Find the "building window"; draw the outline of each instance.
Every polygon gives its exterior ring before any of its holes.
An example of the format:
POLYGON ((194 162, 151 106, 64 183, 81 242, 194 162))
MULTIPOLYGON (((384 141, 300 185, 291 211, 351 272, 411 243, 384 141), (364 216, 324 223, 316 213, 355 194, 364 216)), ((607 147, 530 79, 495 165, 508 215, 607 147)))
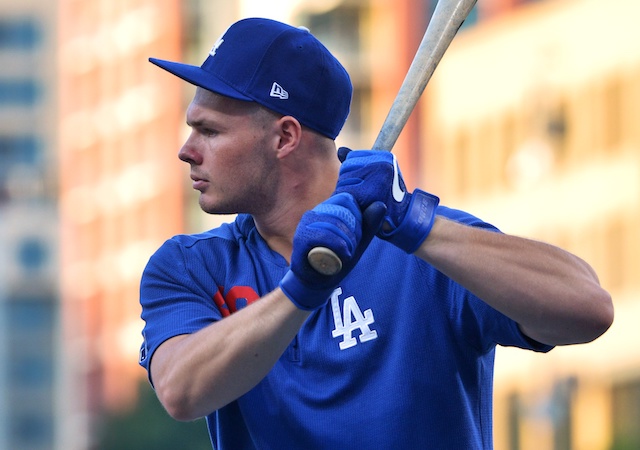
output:
POLYGON ((53 393, 55 374, 56 343, 55 336, 57 310, 55 297, 46 293, 31 295, 20 294, 7 299, 5 306, 7 328, 6 335, 12 337, 6 343, 6 358, 3 362, 7 390, 5 407, 8 412, 8 430, 9 448, 44 448, 53 439, 54 397, 53 393))
POLYGON ((22 414, 17 417, 12 417, 11 422, 11 443, 20 448, 44 448, 43 445, 50 444, 53 438, 53 421, 51 417, 37 412, 27 414, 22 414))
POLYGON ((556 450, 567 450, 573 448, 571 440, 573 431, 572 408, 577 387, 577 379, 573 377, 559 379, 550 390, 519 392, 514 391, 506 399, 507 415, 506 420, 507 430, 507 445, 510 450, 519 450, 525 448, 552 448, 556 450))
MULTIPOLYGON (((55 303, 55 299, 47 295, 30 297, 24 296, 12 298, 7 304, 8 321, 11 325, 9 331, 16 337, 21 337, 15 341, 20 343, 21 339, 32 340, 40 343, 43 354, 50 355, 51 349, 47 349, 47 345, 39 339, 45 335, 49 340, 54 333, 55 303)), ((46 344, 52 344, 48 340, 46 344)))
POLYGON ((608 80, 603 87, 603 101, 602 116, 604 124, 604 140, 603 144, 608 151, 613 153, 617 150, 623 139, 623 116, 625 112, 623 108, 625 97, 625 89, 620 79, 616 77, 608 80))
POLYGON ((640 448, 640 428, 638 425, 640 422, 640 379, 636 379, 628 382, 618 384, 614 386, 612 399, 613 403, 613 422, 614 442, 611 450, 627 450, 640 448))
POLYGON ((370 90, 358 86, 354 86, 353 95, 350 113, 343 130, 344 135, 358 139, 364 130, 369 129, 372 125, 366 120, 370 117, 363 113, 371 109, 370 108, 371 99, 370 90))
POLYGON ((33 106, 40 100, 42 92, 41 86, 36 80, 20 79, 6 80, 0 80, 0 105, 7 106, 13 105, 33 106))
POLYGON ((314 14, 307 16, 305 21, 312 34, 318 38, 322 43, 335 53, 339 50, 339 53, 349 55, 359 54, 358 53, 362 46, 360 39, 361 20, 363 13, 358 7, 342 6, 322 14, 314 14))
POLYGON ((5 168, 20 164, 24 165, 35 166, 41 163, 42 153, 42 144, 39 138, 33 135, 0 136, 0 167, 5 168))
POLYGON ((53 371, 54 366, 51 354, 38 355, 21 353, 13 356, 10 363, 8 380, 13 389, 19 388, 29 390, 46 388, 47 389, 52 387, 53 379, 54 376, 53 371))
POLYGON ((509 448, 512 450, 520 450, 521 444, 520 426, 522 418, 522 408, 520 395, 516 392, 514 392, 507 398, 508 418, 508 438, 509 448))
POLYGON ((20 242, 18 248, 18 253, 17 258, 21 267, 28 271, 33 272, 41 269, 47 265, 49 249, 46 242, 36 237, 27 237, 20 242))
POLYGON ((42 34, 39 25, 31 18, 18 18, 10 19, 6 18, 0 19, 0 49, 8 49, 27 50, 32 49, 38 46, 42 40, 42 34))

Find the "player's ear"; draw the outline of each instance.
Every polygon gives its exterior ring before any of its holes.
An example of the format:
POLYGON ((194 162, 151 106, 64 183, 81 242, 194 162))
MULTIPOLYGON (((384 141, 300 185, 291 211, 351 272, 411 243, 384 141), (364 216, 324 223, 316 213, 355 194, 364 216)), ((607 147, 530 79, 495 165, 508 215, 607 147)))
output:
POLYGON ((282 116, 277 123, 277 127, 279 135, 278 152, 278 157, 281 158, 286 156, 296 149, 300 144, 302 137, 302 126, 298 120, 291 116, 282 116))

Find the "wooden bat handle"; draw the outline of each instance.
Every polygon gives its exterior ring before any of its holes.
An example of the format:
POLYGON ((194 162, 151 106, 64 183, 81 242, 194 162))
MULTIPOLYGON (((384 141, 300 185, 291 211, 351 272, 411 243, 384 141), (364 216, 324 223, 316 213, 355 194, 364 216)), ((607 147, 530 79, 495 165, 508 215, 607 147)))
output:
POLYGON ((314 247, 308 254, 308 260, 311 266, 319 273, 329 276, 337 274, 342 268, 342 262, 338 256, 331 249, 324 247, 314 247))
MULTIPOLYGON (((439 0, 429 24, 405 78, 376 139, 372 148, 374 150, 391 151, 407 121, 441 59, 462 24, 475 4, 477 0, 439 0)), ((340 271, 343 264, 334 252, 326 248, 314 248, 309 252, 308 259, 313 268, 324 275, 332 275, 340 271)))
POLYGON ((403 82, 377 137, 372 149, 376 150, 391 151, 401 132, 436 68, 457 32, 475 4, 477 0, 439 0, 420 44, 403 82))

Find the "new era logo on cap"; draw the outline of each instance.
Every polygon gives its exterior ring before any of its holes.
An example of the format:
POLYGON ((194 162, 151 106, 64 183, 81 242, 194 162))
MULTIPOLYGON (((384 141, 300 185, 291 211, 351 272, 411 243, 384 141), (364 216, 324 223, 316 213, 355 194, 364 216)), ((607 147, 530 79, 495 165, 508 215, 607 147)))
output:
POLYGON ((272 97, 281 99, 285 100, 289 98, 289 96, 288 92, 284 89, 276 82, 274 82, 271 88, 270 95, 272 97))

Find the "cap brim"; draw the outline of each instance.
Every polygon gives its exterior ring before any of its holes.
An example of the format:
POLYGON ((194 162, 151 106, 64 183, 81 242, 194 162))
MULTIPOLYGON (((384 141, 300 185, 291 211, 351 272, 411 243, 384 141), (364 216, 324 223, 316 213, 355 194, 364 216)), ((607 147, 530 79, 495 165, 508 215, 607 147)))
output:
POLYGON ((157 59, 158 58, 149 58, 150 62, 193 85, 197 86, 216 93, 225 96, 240 100, 249 101, 255 100, 241 93, 232 87, 220 80, 214 75, 197 66, 157 59))

